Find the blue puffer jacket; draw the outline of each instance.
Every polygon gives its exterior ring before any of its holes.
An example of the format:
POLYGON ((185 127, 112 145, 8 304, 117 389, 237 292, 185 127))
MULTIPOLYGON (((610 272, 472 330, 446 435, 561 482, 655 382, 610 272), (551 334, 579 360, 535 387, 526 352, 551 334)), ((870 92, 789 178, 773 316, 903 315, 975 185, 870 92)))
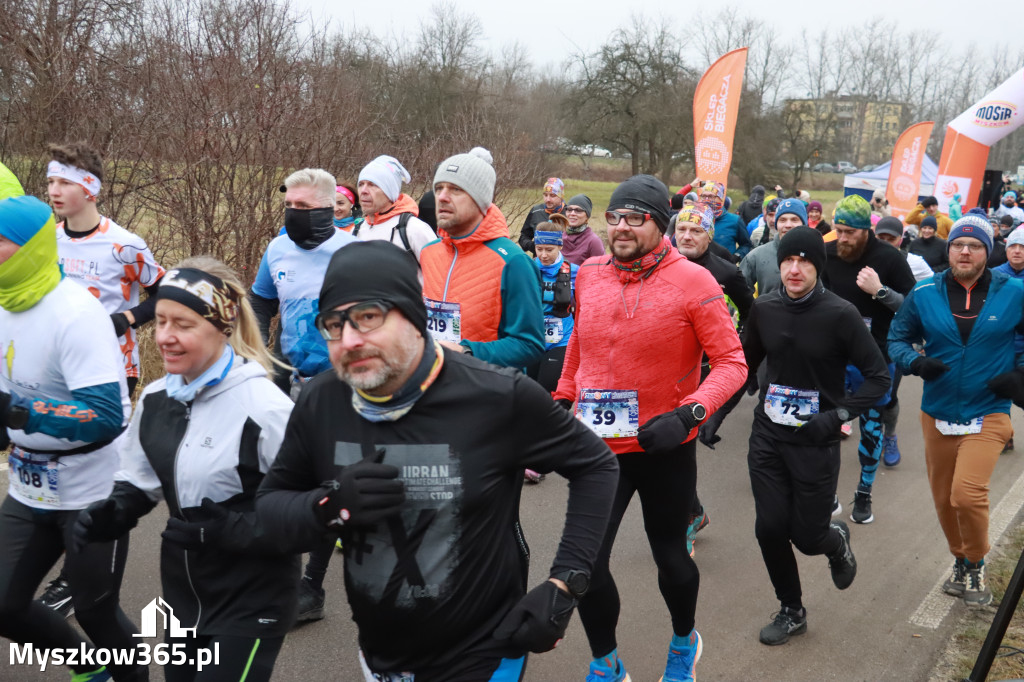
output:
POLYGON ((911 362, 919 356, 910 344, 925 341, 927 356, 938 358, 951 368, 937 379, 924 382, 921 410, 936 419, 964 423, 979 416, 997 413, 1009 414, 1011 402, 995 395, 986 386, 987 380, 1024 364, 1024 358, 1015 354, 1015 337, 1024 331, 1024 283, 993 270, 988 295, 966 344, 962 343, 960 333, 950 310, 946 288, 949 275, 948 271, 920 281, 909 294, 893 321, 888 334, 888 353, 901 370, 908 373, 911 362))

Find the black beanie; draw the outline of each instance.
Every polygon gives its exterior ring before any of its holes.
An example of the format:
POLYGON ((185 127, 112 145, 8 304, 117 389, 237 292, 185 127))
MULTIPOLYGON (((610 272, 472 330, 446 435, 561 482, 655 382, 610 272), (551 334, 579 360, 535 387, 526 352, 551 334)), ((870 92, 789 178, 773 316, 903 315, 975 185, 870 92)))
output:
POLYGON ((344 304, 378 299, 393 303, 421 333, 426 334, 426 313, 416 260, 409 252, 385 240, 350 243, 334 253, 327 268, 319 298, 319 311, 323 313, 344 304))
POLYGON ((620 183, 613 192, 607 210, 626 209, 650 214, 663 234, 667 231, 671 213, 669 194, 667 187, 658 179, 650 175, 635 175, 620 183))
POLYGON ((783 236, 779 242, 777 252, 777 263, 780 267, 786 258, 796 255, 811 261, 820 277, 826 263, 826 252, 823 237, 817 230, 804 226, 799 226, 791 229, 783 236))

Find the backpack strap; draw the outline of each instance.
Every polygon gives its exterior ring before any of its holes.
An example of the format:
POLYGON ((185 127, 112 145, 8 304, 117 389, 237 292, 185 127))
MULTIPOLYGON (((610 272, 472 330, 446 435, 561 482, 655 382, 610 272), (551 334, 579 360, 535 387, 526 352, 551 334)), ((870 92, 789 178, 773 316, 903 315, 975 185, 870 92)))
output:
POLYGON ((398 223, 395 227, 392 228, 391 241, 393 242, 395 231, 397 230, 405 249, 412 254, 413 251, 407 233, 407 225, 412 216, 412 213, 406 212, 400 215, 398 223))

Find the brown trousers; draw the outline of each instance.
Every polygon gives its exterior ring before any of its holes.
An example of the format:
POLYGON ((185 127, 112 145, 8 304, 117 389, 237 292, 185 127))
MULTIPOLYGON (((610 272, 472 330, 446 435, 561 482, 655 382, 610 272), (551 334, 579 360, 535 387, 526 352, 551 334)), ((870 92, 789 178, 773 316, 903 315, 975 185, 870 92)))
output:
POLYGON ((989 518, 989 482, 1004 445, 1013 434, 1009 415, 1000 413, 985 415, 981 433, 958 436, 943 435, 936 428, 934 418, 922 412, 921 417, 928 477, 939 521, 953 555, 959 558, 965 558, 973 563, 982 560, 990 549, 988 538, 989 518))

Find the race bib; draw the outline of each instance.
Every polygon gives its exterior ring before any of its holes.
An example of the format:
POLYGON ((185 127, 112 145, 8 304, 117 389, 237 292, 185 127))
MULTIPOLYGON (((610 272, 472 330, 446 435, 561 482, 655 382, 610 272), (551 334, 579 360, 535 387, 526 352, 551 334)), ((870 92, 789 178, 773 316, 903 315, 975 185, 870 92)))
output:
POLYGON ((359 651, 359 660, 365 682, 415 682, 415 678, 414 673, 407 672, 399 673, 375 673, 371 671, 366 661, 361 648, 359 651))
POLYGON ((770 384, 764 400, 764 410, 766 414, 774 423, 789 426, 799 426, 805 423, 808 418, 819 412, 819 392, 811 389, 800 389, 774 384, 770 384))
POLYGON ((978 417, 966 423, 958 423, 935 419, 935 425, 940 434, 956 436, 981 433, 983 422, 983 417, 978 417))
POLYGON ((462 340, 461 333, 461 319, 460 304, 453 302, 442 302, 424 297, 427 313, 427 329, 436 341, 446 341, 458 344, 462 340))
POLYGON ((602 438, 619 438, 636 436, 639 428, 639 412, 638 395, 636 390, 601 390, 583 389, 577 402, 576 417, 586 425, 597 435, 602 438))
POLYGON ((561 341, 563 337, 562 322, 562 318, 552 317, 545 317, 544 320, 545 343, 550 344, 557 343, 561 341))
POLYGON ((18 448, 14 448, 9 456, 9 480, 11 488, 24 498, 49 507, 60 508, 57 461, 50 461, 48 456, 34 455, 26 453, 18 448))

